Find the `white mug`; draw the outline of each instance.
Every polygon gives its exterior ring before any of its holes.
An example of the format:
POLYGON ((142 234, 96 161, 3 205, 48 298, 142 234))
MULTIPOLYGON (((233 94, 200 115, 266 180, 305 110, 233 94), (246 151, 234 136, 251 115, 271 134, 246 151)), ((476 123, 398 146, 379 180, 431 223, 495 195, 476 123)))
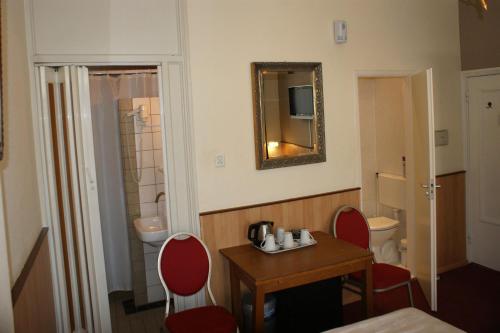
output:
POLYGON ((276 250, 277 248, 275 241, 275 238, 273 234, 267 234, 265 240, 262 242, 260 247, 267 251, 267 252, 276 250))
POLYGON ((308 229, 301 229, 300 234, 300 243, 304 245, 310 244, 314 239, 312 235, 310 233, 308 229))
POLYGON ((284 228, 280 228, 282 227, 278 228, 277 227, 276 236, 276 240, 278 244, 279 244, 283 243, 284 239, 285 232, 284 228))
POLYGON ((285 232, 284 235, 283 247, 286 249, 288 249, 294 247, 294 243, 293 236, 292 232, 285 232))

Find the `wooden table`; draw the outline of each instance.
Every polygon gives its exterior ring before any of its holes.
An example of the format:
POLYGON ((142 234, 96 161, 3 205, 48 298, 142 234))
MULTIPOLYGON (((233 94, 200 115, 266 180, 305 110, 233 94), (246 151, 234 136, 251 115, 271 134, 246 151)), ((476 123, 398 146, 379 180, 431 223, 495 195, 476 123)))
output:
POLYGON ((240 281, 244 283, 253 294, 253 324, 254 332, 263 332, 265 294, 340 276, 359 271, 363 271, 364 281, 363 299, 365 303, 367 316, 371 318, 373 309, 372 288, 372 264, 373 256, 371 252, 338 239, 324 232, 312 232, 318 243, 313 246, 277 254, 269 254, 261 252, 250 244, 222 249, 220 251, 224 257, 228 259, 230 268, 231 295, 232 299, 232 311, 236 318, 240 329, 242 326, 240 281))

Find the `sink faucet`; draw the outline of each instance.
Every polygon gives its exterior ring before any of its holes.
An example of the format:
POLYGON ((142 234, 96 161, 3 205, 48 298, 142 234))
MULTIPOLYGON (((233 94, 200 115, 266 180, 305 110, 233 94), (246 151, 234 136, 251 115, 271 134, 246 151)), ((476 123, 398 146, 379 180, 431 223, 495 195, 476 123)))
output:
POLYGON ((165 192, 159 192, 156 197, 155 202, 156 203, 158 203, 160 198, 162 197, 160 196, 165 196, 165 192))

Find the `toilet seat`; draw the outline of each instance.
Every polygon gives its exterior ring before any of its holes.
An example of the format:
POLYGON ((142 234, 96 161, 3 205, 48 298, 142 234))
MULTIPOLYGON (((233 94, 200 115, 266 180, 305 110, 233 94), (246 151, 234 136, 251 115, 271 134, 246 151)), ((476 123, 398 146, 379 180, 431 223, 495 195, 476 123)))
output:
POLYGON ((381 216, 383 217, 375 217, 366 219, 368 220, 369 227, 371 231, 382 231, 394 228, 398 226, 399 225, 399 221, 387 217, 381 216))

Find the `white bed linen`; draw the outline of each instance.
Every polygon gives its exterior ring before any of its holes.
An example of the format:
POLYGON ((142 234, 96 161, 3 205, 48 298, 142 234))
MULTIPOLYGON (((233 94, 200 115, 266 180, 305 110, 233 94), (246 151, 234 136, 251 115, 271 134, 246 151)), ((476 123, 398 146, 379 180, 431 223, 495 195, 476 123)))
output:
POLYGON ((396 333, 402 332, 413 333, 458 333, 463 331, 420 310, 413 308, 405 308, 380 316, 372 318, 349 325, 330 330, 324 333, 396 333))

